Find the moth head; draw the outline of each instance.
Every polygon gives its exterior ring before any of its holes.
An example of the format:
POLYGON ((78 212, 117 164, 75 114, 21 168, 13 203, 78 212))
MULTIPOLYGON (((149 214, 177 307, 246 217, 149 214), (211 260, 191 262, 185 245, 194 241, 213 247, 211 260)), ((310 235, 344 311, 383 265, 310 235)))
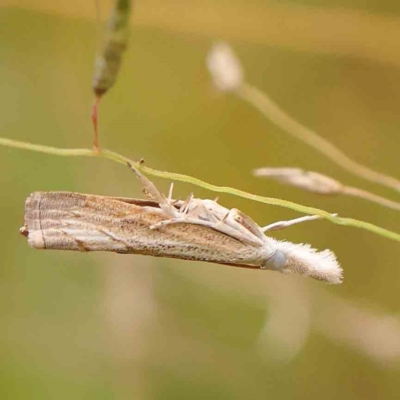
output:
POLYGON ((275 249, 273 253, 265 260, 261 266, 262 269, 266 269, 278 271, 282 271, 285 266, 287 258, 283 251, 279 250, 280 249, 275 249))

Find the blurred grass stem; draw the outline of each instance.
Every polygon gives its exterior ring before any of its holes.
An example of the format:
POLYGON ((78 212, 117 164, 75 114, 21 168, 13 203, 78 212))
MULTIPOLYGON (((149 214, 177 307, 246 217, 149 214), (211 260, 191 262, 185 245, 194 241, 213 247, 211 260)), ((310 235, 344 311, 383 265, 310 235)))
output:
POLYGON ((370 201, 385 207, 400 211, 400 203, 391 200, 368 191, 355 187, 347 186, 333 178, 313 171, 305 171, 299 168, 275 167, 262 167, 253 171, 253 175, 260 177, 271 178, 283 184, 289 185, 313 193, 327 196, 346 195, 360 198, 365 200, 370 201))
POLYGON ((235 92, 239 97, 253 106, 264 116, 291 135, 312 147, 319 152, 323 154, 336 164, 351 173, 366 180, 386 186, 400 192, 400 180, 395 178, 371 169, 355 161, 350 158, 330 142, 319 135, 314 131, 294 119, 283 110, 265 93, 256 87, 244 82, 235 92))
POLYGON ((400 203, 385 198, 368 191, 359 188, 347 186, 344 186, 342 193, 343 194, 364 199, 394 210, 400 211, 400 203))

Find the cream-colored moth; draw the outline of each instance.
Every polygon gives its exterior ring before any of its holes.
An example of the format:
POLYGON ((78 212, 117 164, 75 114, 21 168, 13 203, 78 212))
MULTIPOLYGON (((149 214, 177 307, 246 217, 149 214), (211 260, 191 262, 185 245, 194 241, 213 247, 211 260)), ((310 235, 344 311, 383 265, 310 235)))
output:
POLYGON ((288 221, 282 221, 261 228, 248 216, 236 209, 227 209, 213 200, 199 199, 191 195, 185 201, 172 199, 172 185, 168 198, 158 191, 155 185, 136 169, 129 165, 141 181, 149 200, 99 196, 69 192, 34 192, 27 199, 25 205, 25 225, 19 230, 28 240, 30 246, 37 249, 71 250, 78 251, 109 251, 126 254, 140 254, 209 262, 245 268, 274 270, 283 273, 297 273, 331 283, 340 283, 342 279, 342 270, 338 263, 334 254, 329 250, 319 252, 306 244, 294 244, 290 242, 273 239, 265 234, 271 231, 318 218, 314 216, 307 216, 288 221))

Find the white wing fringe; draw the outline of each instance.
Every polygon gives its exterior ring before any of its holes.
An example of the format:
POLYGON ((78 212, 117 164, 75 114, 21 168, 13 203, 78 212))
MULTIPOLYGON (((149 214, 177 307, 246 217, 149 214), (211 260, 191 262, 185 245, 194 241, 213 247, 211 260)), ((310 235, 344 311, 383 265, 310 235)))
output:
POLYGON ((338 284, 342 282, 342 269, 339 264, 334 253, 327 249, 320 252, 312 247, 308 244, 295 244, 290 242, 274 240, 276 247, 284 253, 287 259, 285 266, 282 271, 284 273, 296 273, 333 284, 338 284))

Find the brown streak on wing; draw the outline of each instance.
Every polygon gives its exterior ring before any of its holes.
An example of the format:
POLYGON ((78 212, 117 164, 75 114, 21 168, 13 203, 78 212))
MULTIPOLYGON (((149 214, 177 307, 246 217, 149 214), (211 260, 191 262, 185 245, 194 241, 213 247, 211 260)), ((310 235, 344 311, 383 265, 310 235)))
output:
POLYGON ((121 239, 119 239, 115 237, 103 229, 100 229, 99 231, 108 237, 113 241, 119 243, 121 243, 126 246, 127 250, 129 248, 129 244, 125 241, 121 239))

